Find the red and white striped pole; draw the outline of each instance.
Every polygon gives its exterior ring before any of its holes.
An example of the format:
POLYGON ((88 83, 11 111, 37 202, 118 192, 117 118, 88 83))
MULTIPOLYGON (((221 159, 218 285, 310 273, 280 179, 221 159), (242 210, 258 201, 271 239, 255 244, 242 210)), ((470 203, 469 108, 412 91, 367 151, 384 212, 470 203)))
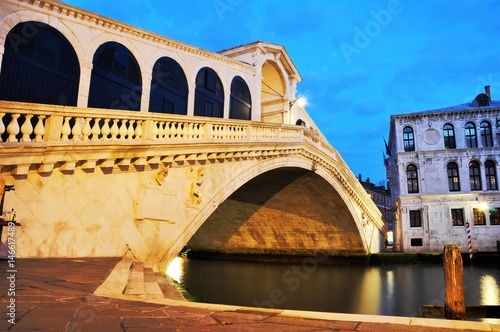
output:
POLYGON ((472 262, 473 256, 473 251, 471 238, 470 223, 467 219, 466 223, 466 227, 468 240, 469 254, 470 259, 472 262))

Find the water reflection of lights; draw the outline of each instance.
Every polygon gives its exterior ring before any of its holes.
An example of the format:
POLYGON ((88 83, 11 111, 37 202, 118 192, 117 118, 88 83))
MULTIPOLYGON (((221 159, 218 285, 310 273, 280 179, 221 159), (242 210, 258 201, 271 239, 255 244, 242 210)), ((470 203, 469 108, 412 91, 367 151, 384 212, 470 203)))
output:
POLYGON ((174 280, 179 283, 181 282, 181 278, 183 274, 184 268, 184 264, 185 260, 181 257, 176 257, 168 267, 166 271, 167 276, 168 275, 174 280))
POLYGON ((489 275, 483 275, 480 280, 481 304, 486 305, 500 305, 500 288, 497 283, 496 279, 489 275))

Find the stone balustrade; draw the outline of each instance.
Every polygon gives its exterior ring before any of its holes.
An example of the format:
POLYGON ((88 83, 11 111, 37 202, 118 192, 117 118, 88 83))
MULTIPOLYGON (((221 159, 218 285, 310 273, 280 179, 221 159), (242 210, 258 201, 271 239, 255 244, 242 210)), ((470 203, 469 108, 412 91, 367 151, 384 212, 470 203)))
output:
POLYGON ((51 106, 34 104, 14 103, 0 101, 0 133, 2 143, 30 143, 56 141, 61 142, 116 141, 154 141, 174 143, 178 141, 301 141, 305 140, 318 145, 319 139, 315 133, 304 127, 274 124, 256 123, 248 121, 205 118, 149 113, 56 106, 51 106))

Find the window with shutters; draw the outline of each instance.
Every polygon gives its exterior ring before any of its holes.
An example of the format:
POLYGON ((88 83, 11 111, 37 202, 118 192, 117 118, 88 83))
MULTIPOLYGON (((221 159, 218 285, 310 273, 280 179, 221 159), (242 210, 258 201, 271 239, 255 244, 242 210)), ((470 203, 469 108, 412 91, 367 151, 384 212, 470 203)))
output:
POLYGON ((233 119, 250 120, 251 118, 251 98, 250 91, 245 81, 240 77, 238 76, 233 79, 231 86, 231 92, 230 111, 229 118, 233 119))
POLYGON ((88 106, 96 108, 118 109, 139 111, 140 109, 142 90, 142 78, 138 63, 133 55, 127 48, 120 44, 115 42, 107 42, 99 47, 94 55, 89 95, 88 106))
POLYGON ((17 24, 10 30, 5 39, 4 52, 2 60, 2 67, 0 73, 0 99, 4 100, 70 106, 77 106, 80 72, 79 62, 76 53, 67 38, 54 28, 44 23, 30 21, 17 24))
POLYGON ((149 108, 149 112, 187 115, 188 86, 186 77, 184 72, 180 65, 173 59, 167 57, 163 57, 157 60, 153 68, 151 87, 149 108))

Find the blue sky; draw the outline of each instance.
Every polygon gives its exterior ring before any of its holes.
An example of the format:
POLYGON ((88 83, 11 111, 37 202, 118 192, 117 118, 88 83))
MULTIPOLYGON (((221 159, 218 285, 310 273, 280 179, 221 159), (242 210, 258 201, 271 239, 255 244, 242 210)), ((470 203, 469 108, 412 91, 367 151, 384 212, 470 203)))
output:
POLYGON ((307 110, 333 147, 337 149, 356 176, 360 173, 375 183, 385 179, 382 152, 384 148, 383 136, 388 140, 390 115, 414 112, 469 102, 489 84, 493 100, 500 100, 500 6, 494 1, 484 0, 479 2, 438 0, 434 1, 398 0, 349 1, 331 0, 286 1, 236 0, 120 0, 68 0, 64 2, 162 35, 213 52, 256 41, 263 41, 284 45, 304 80, 297 85, 298 94, 308 98, 307 110))

